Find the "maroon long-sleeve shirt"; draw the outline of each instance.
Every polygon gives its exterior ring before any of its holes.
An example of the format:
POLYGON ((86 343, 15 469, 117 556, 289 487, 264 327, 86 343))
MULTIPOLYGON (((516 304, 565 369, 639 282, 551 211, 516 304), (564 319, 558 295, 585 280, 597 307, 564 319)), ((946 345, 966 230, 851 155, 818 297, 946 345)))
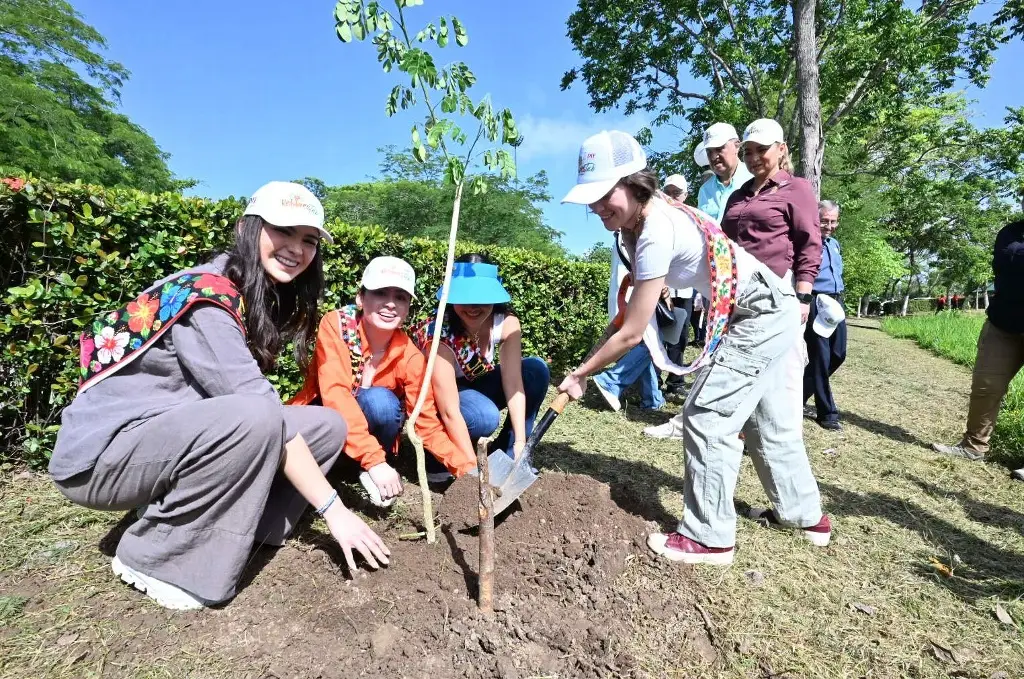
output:
POLYGON ((780 277, 785 277, 787 271, 793 270, 795 282, 814 282, 821 264, 822 248, 819 215, 815 194, 809 182, 784 171, 779 171, 765 185, 757 195, 753 194, 754 179, 749 180, 731 195, 727 203, 721 223, 724 233, 780 277))

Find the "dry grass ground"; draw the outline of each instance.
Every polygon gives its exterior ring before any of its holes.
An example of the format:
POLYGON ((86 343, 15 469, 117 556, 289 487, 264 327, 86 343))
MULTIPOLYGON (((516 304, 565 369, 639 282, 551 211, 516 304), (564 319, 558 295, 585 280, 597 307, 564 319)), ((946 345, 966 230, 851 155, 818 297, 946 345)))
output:
MULTIPOLYGON (((675 665, 645 665, 651 677, 841 678, 956 677, 1024 677, 1024 484, 1012 482, 1005 467, 942 458, 928 451, 927 442, 955 438, 963 422, 970 372, 865 324, 851 329, 850 358, 833 380, 845 424, 842 433, 825 432, 806 420, 806 442, 834 528, 833 544, 818 550, 789 534, 769 532, 741 518, 736 562, 730 569, 697 568, 696 579, 706 595, 706 625, 718 651, 701 665, 690 655, 675 665)), ((0 677, 184 677, 273 676, 231 653, 201 653, 175 640, 193 624, 189 615, 167 614, 111 579, 108 558, 96 547, 120 517, 67 505, 43 478, 7 471, 0 482, 0 677)), ((643 413, 629 406, 625 414, 588 407, 597 403, 589 396, 583 407, 569 407, 549 433, 538 459, 544 469, 586 473, 610 484, 615 502, 660 526, 671 527, 681 510, 682 458, 678 443, 642 440, 640 433, 644 425, 665 420, 671 412, 643 413)), ((742 503, 761 504, 765 499, 747 459, 736 496, 742 503)), ((637 635, 637 651, 659 644, 657 637, 637 635)), ((662 571, 667 579, 677 572, 675 565, 662 571)), ((638 583, 638 590, 651 591, 650 583, 638 583)))

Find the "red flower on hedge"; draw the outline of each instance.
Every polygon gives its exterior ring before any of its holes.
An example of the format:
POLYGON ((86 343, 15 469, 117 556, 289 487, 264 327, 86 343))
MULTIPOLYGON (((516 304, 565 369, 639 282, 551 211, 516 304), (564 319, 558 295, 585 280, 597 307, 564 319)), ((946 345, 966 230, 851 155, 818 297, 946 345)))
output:
POLYGON ((19 191, 23 188, 25 184, 25 180, 21 178, 11 177, 0 178, 0 181, 6 185, 13 191, 19 191))
POLYGON ((193 288, 197 290, 211 290, 213 294, 235 294, 235 289, 227 278, 208 274, 203 274, 193 283, 193 288))
POLYGON ((159 308, 159 300, 144 293, 135 300, 127 305, 127 312, 129 316, 128 326, 132 332, 139 333, 144 336, 148 336, 157 312, 159 308))

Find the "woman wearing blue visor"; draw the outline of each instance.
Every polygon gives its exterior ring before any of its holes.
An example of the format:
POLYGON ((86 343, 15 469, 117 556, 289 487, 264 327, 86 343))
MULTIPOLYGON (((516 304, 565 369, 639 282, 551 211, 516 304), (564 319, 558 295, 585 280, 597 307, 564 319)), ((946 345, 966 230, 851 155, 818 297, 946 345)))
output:
MULTIPOLYGON (((498 427, 501 410, 507 406, 509 414, 492 448, 518 455, 523 448, 548 388, 550 375, 547 363, 539 357, 522 358, 521 323, 508 307, 511 299, 498 277, 498 268, 480 254, 470 254, 458 258, 454 266, 449 293, 449 305, 440 328, 441 338, 432 378, 432 386, 437 409, 448 433, 460 449, 472 451, 476 440, 491 435, 498 427)), ((414 328, 413 339, 423 352, 428 352, 436 323, 436 318, 428 318, 414 328)), ((435 483, 447 481, 451 476, 445 468, 428 458, 428 480, 435 483)))

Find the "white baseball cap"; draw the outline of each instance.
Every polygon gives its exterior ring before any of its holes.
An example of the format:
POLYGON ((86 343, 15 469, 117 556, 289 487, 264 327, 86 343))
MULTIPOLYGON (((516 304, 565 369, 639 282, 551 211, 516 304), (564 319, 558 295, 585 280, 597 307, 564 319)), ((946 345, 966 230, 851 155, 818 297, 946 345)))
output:
POLYGON ((783 129, 779 123, 773 119, 767 118, 763 118, 754 121, 748 125, 744 132, 743 139, 743 143, 752 142, 764 146, 770 146, 776 143, 784 143, 784 138, 783 129))
POLYGON ((702 142, 695 147, 693 154, 693 157, 696 164, 701 167, 706 167, 710 165, 710 162, 707 156, 706 150, 702 142))
POLYGON ((405 291, 415 298, 415 273, 410 264, 399 258, 391 256, 382 256, 371 259, 364 271, 360 285, 368 290, 376 290, 391 287, 395 287, 405 291))
POLYGON ((817 314, 812 326, 815 333, 825 338, 830 337, 835 331, 839 324, 843 322, 846 318, 845 310, 840 302, 831 296, 820 294, 815 296, 817 314))
POLYGON ((581 146, 579 157, 577 185, 568 192, 561 202, 589 205, 598 201, 614 188, 620 179, 647 168, 647 159, 645 153, 637 141, 627 133, 613 130, 601 132, 586 139, 581 146))
POLYGON ((695 162, 700 166, 706 166, 710 165, 706 150, 709 148, 720 148, 726 145, 730 140, 739 140, 739 136, 734 126, 729 123, 714 123, 705 130, 701 143, 695 148, 694 155, 695 162))
POLYGON ((675 174, 670 176, 665 180, 664 187, 674 186, 682 190, 684 193, 688 191, 688 184, 686 178, 680 174, 675 174))
POLYGON ((271 181, 258 189, 250 198, 242 215, 257 215, 274 226, 283 227, 314 226, 330 244, 334 242, 330 234, 324 227, 324 211, 321 203, 312 192, 303 185, 291 182, 271 181))

